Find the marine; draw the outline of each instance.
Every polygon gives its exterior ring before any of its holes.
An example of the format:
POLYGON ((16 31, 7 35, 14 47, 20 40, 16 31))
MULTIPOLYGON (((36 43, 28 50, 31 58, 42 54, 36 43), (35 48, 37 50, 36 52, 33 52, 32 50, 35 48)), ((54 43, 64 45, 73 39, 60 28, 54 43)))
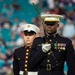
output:
POLYGON ((74 72, 75 64, 74 49, 72 43, 73 42, 69 39, 65 37, 61 36, 57 33, 57 28, 58 28, 60 23, 60 19, 64 17, 62 15, 50 14, 44 14, 40 16, 44 19, 45 26, 44 26, 46 33, 47 34, 43 37, 39 37, 35 39, 34 39, 33 43, 32 48, 29 55, 29 63, 28 63, 31 69, 34 70, 36 68, 38 68, 38 75, 64 75, 64 65, 65 61, 66 61, 68 68, 68 70, 67 75, 75 75, 75 70, 74 72))

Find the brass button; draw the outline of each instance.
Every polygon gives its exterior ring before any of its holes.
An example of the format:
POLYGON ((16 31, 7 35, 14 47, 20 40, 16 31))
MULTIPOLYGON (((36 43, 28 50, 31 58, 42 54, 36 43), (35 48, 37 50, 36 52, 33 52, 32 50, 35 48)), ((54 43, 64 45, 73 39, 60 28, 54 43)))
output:
POLYGON ((27 56, 29 53, 26 53, 27 56))
POLYGON ((27 67, 27 64, 25 64, 25 67, 27 67))
POLYGON ((65 47, 63 47, 63 50, 65 50, 65 47))
POLYGON ((25 63, 29 62, 27 61, 26 59, 25 63))
POLYGON ((50 41, 51 42, 52 42, 51 38, 50 41))
POLYGON ((50 55, 50 52, 47 54, 50 55))
POLYGON ((20 60, 20 58, 17 59, 20 60))
POLYGON ((52 52, 48 52, 48 56, 49 55, 53 52, 51 51, 52 52))
POLYGON ((28 56, 26 56, 26 59, 28 59, 28 56))
POLYGON ((27 68, 25 68, 25 71, 27 71, 27 68))
POLYGON ((29 49, 25 50, 28 52, 29 52, 29 49))
POLYGON ((47 62, 50 62, 50 60, 47 60, 47 62))

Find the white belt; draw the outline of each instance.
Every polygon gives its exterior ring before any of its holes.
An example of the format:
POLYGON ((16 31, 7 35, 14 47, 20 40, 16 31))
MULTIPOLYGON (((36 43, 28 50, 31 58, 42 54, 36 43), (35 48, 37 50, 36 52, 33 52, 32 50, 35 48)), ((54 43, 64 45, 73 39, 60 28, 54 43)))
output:
POLYGON ((38 72, 28 72, 28 75, 38 75, 38 72))
POLYGON ((19 75, 23 75, 24 73, 24 71, 20 71, 19 74, 19 75))

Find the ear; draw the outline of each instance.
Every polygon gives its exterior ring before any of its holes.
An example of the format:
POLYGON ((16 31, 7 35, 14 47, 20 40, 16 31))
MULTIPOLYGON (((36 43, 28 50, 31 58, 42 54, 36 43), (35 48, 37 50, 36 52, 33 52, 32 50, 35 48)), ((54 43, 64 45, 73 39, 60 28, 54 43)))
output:
POLYGON ((46 28, 46 25, 43 27, 46 28))
POLYGON ((21 32, 21 36, 23 39, 24 33, 24 32, 21 32))
POLYGON ((56 27, 58 28, 59 27, 59 23, 57 23, 56 27))
POLYGON ((35 38, 39 37, 39 34, 37 34, 36 33, 35 38))

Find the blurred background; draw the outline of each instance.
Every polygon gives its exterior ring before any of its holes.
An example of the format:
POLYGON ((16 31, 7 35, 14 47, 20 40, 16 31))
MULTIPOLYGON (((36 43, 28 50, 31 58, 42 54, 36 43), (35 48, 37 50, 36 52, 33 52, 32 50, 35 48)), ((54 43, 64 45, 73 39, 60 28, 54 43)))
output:
MULTIPOLYGON (((13 69, 12 65, 13 57, 12 59, 13 53, 15 48, 22 46, 24 43, 23 41, 21 32, 20 27, 22 24, 31 23, 32 23, 38 26, 41 30, 41 33, 40 31, 39 36, 44 36, 44 34, 42 26, 38 18, 38 16, 34 8, 31 3, 34 2, 36 5, 40 14, 48 13, 53 14, 59 14, 64 16, 64 19, 62 20, 60 20, 60 25, 58 29, 58 33, 62 36, 64 36, 69 38, 73 41, 72 42, 75 50, 75 0, 0 0, 0 75, 13 75, 12 69, 13 69)), ((67 68, 66 63, 65 65, 64 63, 65 68, 64 69, 65 74, 67 70, 67 68)))

